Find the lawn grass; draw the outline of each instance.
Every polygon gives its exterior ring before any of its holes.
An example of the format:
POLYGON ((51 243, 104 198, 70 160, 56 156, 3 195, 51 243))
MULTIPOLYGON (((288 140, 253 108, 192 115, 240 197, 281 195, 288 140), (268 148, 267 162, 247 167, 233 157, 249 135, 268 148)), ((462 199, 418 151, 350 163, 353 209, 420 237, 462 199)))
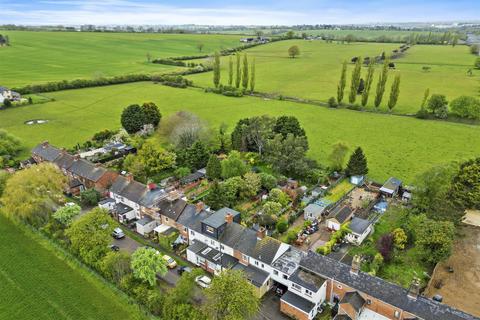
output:
MULTIPOLYGON (((405 250, 396 252, 389 263, 384 263, 377 273, 379 277, 408 288, 413 278, 418 277, 424 286, 428 282, 428 278, 425 273, 430 274, 432 266, 422 260, 423 256, 418 248, 414 246, 408 246, 405 250)), ((390 233, 397 228, 402 228, 405 220, 406 211, 393 208, 386 211, 374 228, 374 233, 367 239, 363 243, 360 247, 355 247, 350 250, 349 255, 368 255, 373 257, 378 252, 376 245, 381 236, 385 234, 390 233)))
POLYGON ((36 235, 29 234, 27 228, 17 226, 7 220, 4 216, 0 215, 0 319, 33 319, 37 320, 48 319, 145 319, 136 306, 129 304, 128 300, 119 292, 109 287, 82 267, 66 262, 55 253, 57 249, 53 248, 50 243, 36 235))
POLYGON ((177 68, 158 64, 148 63, 146 56, 149 52, 153 58, 203 54, 226 48, 240 46, 239 36, 221 35, 165 34, 131 33, 60 32, 4 31, 0 33, 8 35, 11 42, 11 47, 0 47, 0 58, 2 70, 0 85, 12 87, 43 82, 128 74, 133 73, 154 73, 172 71, 177 68), (204 47, 201 53, 197 48, 197 43, 203 43, 204 47))
POLYGON ((369 176, 376 180, 383 181, 392 176, 399 177, 407 183, 411 182, 414 176, 436 164, 469 158, 480 155, 480 143, 475 143, 480 135, 480 127, 469 125, 436 121, 429 121, 406 117, 340 110, 275 100, 266 100, 252 97, 234 98, 204 92, 199 89, 178 89, 151 83, 134 83, 113 86, 62 91, 47 94, 57 101, 27 106, 18 107, 0 111, 0 127, 21 138, 26 147, 23 156, 28 156, 30 148, 44 140, 48 140, 55 145, 69 147, 90 138, 95 133, 104 129, 115 129, 120 127, 120 115, 123 109, 130 104, 151 101, 156 103, 164 116, 180 110, 193 112, 206 121, 214 128, 225 122, 231 131, 239 119, 256 115, 269 114, 274 116, 285 115, 296 116, 304 127, 308 136, 310 148, 308 155, 326 165, 331 146, 338 141, 346 141, 352 151, 357 145, 362 147, 368 160, 369 176), (24 122, 31 119, 49 119, 47 124, 26 126, 24 122))
POLYGON ((354 185, 350 183, 347 179, 344 179, 330 190, 329 189, 328 194, 326 197, 322 198, 322 200, 326 200, 332 203, 336 203, 338 201, 346 194, 354 188, 354 185))
MULTIPOLYGON (((337 85, 340 77, 341 65, 344 60, 350 61, 353 56, 371 57, 379 55, 384 50, 387 54, 401 44, 369 43, 356 43, 344 44, 319 41, 290 40, 277 42, 247 50, 250 57, 255 57, 256 65, 256 91, 310 99, 325 102, 331 97, 336 97, 337 85), (296 45, 300 48, 301 54, 298 58, 292 59, 288 57, 287 50, 291 45, 296 45)), ((398 113, 416 113, 421 105, 425 89, 429 88, 431 93, 438 93, 445 94, 449 100, 462 95, 478 96, 480 70, 474 70, 474 76, 467 76, 467 70, 473 67, 475 56, 470 54, 468 46, 448 46, 416 45, 406 52, 404 57, 394 60, 396 67, 395 71, 391 69, 383 101, 380 107, 381 111, 387 112, 387 105, 391 84, 395 75, 400 74, 401 80, 399 101, 393 112, 398 113), (430 66, 430 71, 425 73, 422 69, 423 66, 430 66)), ((195 84, 203 86, 213 86, 212 81, 213 77, 212 73, 203 73, 189 76, 195 84)), ((377 81, 382 65, 377 65, 367 107, 372 110, 377 81)), ((227 84, 228 74, 228 57, 222 57, 222 82, 227 84)), ((353 66, 350 62, 347 72, 347 84, 344 102, 348 102, 350 77, 353 66)), ((362 71, 362 78, 366 73, 366 66, 362 71)), ((360 103, 360 95, 355 102, 360 103)))

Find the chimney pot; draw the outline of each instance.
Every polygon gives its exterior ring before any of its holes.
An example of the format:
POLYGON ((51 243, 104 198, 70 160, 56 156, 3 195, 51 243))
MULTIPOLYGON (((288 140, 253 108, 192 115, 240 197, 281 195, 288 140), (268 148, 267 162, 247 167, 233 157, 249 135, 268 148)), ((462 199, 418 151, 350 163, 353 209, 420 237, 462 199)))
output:
POLYGON ((204 203, 200 201, 201 202, 196 203, 196 213, 200 213, 203 209, 204 211, 205 205, 204 203))
POLYGON ((128 173, 126 176, 126 178, 128 182, 132 182, 134 179, 133 175, 132 173, 128 173))
POLYGON ((233 215, 231 213, 227 213, 225 217, 225 220, 227 224, 229 224, 233 222, 233 215))
POLYGON ((420 289, 420 280, 416 277, 415 276, 412 280, 411 284, 408 291, 408 297, 412 298, 413 299, 417 299, 418 295, 419 297, 420 289))
POLYGON ((353 274, 358 274, 360 269, 361 264, 361 260, 359 255, 355 255, 353 258, 351 266, 351 268, 350 272, 353 274))
POLYGON ((49 146, 49 142, 48 141, 44 141, 43 143, 42 141, 42 147, 45 148, 49 146))
POLYGON ((74 161, 78 161, 80 159, 80 155, 79 154, 75 154, 77 155, 74 155, 74 161))
POLYGON ((257 232, 257 239, 261 240, 265 238, 266 234, 266 229, 264 227, 260 227, 257 232))

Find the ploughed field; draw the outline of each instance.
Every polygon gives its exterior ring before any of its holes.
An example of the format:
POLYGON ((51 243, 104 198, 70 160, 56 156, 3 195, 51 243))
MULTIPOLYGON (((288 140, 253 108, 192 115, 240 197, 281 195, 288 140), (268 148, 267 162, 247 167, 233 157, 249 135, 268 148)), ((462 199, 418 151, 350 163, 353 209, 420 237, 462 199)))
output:
POLYGON ((87 273, 84 269, 79 271, 79 267, 72 267, 56 255, 48 243, 41 244, 31 237, 0 214, 0 320, 19 319, 27 320, 70 319, 146 319, 139 310, 118 293, 87 273))
POLYGON ((239 36, 219 35, 156 34, 142 33, 105 33, 83 32, 44 32, 10 31, 0 30, 0 34, 8 35, 12 46, 0 48, 0 67, 1 73, 0 86, 14 87, 30 84, 81 78, 91 79, 96 77, 122 75, 136 73, 163 73, 173 71, 178 68, 170 66, 148 63, 146 54, 150 54, 152 58, 178 56, 187 56, 212 53, 213 51, 240 45, 239 36), (204 45, 201 53, 197 47, 200 43, 204 45))
POLYGON ((206 121, 213 127, 217 127, 223 122, 229 125, 230 132, 239 119, 256 115, 270 114, 274 116, 285 115, 297 116, 307 133, 310 147, 309 155, 326 165, 332 144, 340 140, 348 143, 351 150, 360 145, 366 153, 370 170, 369 177, 381 181, 391 176, 396 176, 410 183, 414 176, 436 164, 473 157, 480 153, 480 127, 455 123, 421 120, 409 117, 373 113, 357 112, 341 109, 333 109, 291 102, 250 97, 235 98, 204 92, 200 88, 177 89, 147 82, 83 89, 62 91, 46 94, 57 101, 7 109, 0 112, 0 127, 21 138, 26 146, 23 156, 27 156, 30 148, 45 139, 56 145, 69 147, 90 138, 93 134, 103 129, 114 129, 120 127, 120 115, 123 109, 130 104, 151 101, 156 103, 164 116, 182 110, 193 112, 206 121), (45 123, 26 125, 25 122, 34 119, 49 120, 45 123))
MULTIPOLYGON (((387 54, 401 45, 389 43, 328 43, 317 40, 308 41, 304 40, 288 40, 255 47, 246 51, 251 57, 255 57, 256 65, 256 91, 294 97, 304 98, 326 102, 331 96, 336 97, 337 87, 340 77, 342 64, 344 60, 350 61, 354 56, 371 57, 380 55, 384 50, 387 54), (298 45, 301 53, 299 57, 293 59, 288 57, 287 49, 294 45, 298 45)), ((380 109, 386 112, 388 99, 391 85, 396 74, 401 74, 400 94, 398 103, 392 112, 397 113, 414 113, 419 110, 423 97, 425 89, 429 88, 431 93, 446 94, 448 101, 461 95, 479 96, 480 70, 473 70, 473 76, 467 75, 467 71, 473 68, 475 56, 470 54, 468 46, 458 46, 416 45, 405 52, 403 56, 392 61, 395 65, 395 69, 390 71, 383 100, 380 109), (424 71, 423 67, 429 67, 428 71, 424 71)), ((189 76, 196 85, 213 87, 213 76, 211 72, 189 76)), ((381 69, 381 65, 377 64, 367 107, 372 109, 378 79, 381 69)), ((228 84, 228 67, 229 57, 222 57, 222 66, 221 83, 228 84)), ((348 102, 351 73, 353 69, 353 64, 349 63, 347 74, 347 81, 344 102, 348 102)), ((362 67, 362 78, 366 77, 367 67, 362 67)), ((357 96, 356 103, 360 104, 361 97, 357 96)))

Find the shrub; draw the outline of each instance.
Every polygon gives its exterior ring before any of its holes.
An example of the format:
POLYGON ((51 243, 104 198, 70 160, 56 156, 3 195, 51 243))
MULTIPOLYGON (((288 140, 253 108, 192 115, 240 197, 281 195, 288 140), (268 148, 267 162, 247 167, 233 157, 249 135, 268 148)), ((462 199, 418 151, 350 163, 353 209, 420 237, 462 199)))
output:
POLYGON ((475 68, 480 69, 480 57, 477 57, 474 64, 475 68))
POLYGON ((276 226, 276 230, 280 233, 284 233, 288 228, 288 223, 286 219, 285 218, 281 218, 277 223, 276 226))
POLYGON ((382 235, 379 239, 377 243, 377 248, 383 257, 386 262, 390 261, 392 252, 393 250, 393 243, 394 243, 393 239, 393 235, 389 233, 382 235))
POLYGON ((480 100, 476 98, 468 96, 461 96, 454 99, 450 102, 450 106, 452 114, 462 118, 475 119, 480 119, 480 100))
POLYGON ((8 99, 4 99, 3 104, 3 106, 7 108, 7 107, 11 107, 12 106, 12 102, 8 99))
POLYGON ((408 239, 407 240, 407 236, 405 232, 402 228, 397 228, 393 230, 393 236, 394 244, 396 248, 402 250, 404 249, 408 239))
POLYGON ((442 119, 443 119, 447 118, 448 114, 448 102, 445 96, 446 95, 437 94, 433 94, 428 101, 427 108, 429 110, 433 113, 435 117, 442 119))
POLYGON ((85 205, 96 206, 98 203, 101 197, 100 193, 94 189, 87 189, 89 190, 82 191, 80 194, 80 199, 81 203, 85 205))
POLYGON ((328 101, 328 106, 331 108, 336 108, 338 107, 338 103, 337 103, 335 98, 334 97, 330 97, 328 101))

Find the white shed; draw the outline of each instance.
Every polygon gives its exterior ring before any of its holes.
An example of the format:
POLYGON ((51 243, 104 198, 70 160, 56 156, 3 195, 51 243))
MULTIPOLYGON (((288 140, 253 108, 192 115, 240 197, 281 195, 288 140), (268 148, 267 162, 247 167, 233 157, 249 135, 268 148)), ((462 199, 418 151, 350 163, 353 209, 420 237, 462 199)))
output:
POLYGON ((143 236, 152 232, 157 225, 157 222, 148 216, 146 216, 136 222, 136 231, 143 236))

